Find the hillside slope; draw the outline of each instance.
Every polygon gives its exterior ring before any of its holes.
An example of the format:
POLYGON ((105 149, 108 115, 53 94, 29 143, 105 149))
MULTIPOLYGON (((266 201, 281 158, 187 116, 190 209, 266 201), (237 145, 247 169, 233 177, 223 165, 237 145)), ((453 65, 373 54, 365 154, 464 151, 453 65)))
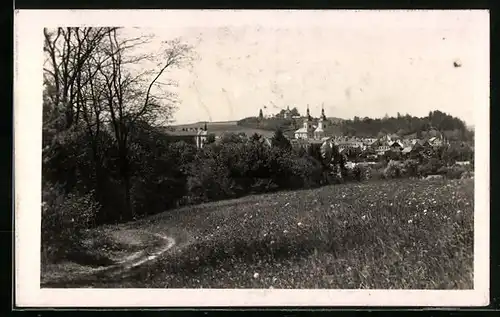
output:
POLYGON ((128 224, 126 228, 171 236, 177 241, 173 248, 153 261, 132 269, 119 278, 102 276, 77 282, 70 278, 58 285, 103 287, 214 288, 388 288, 439 289, 472 288, 473 251, 473 180, 437 181, 421 181, 401 180, 324 187, 320 189, 275 193, 182 208, 128 224))

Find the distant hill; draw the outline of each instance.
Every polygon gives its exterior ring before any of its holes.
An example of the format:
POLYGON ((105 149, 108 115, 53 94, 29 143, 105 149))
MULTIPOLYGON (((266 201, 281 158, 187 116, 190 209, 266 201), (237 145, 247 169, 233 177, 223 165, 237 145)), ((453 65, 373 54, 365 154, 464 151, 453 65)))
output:
MULTIPOLYGON (((302 126, 304 118, 282 118, 278 117, 268 118, 259 119, 258 117, 248 117, 238 121, 238 126, 265 130, 274 131, 279 128, 284 131, 287 135, 298 129, 302 126)), ((344 120, 344 119, 333 117, 327 117, 328 121, 335 125, 340 125, 344 120)))
POLYGON ((347 135, 361 137, 372 137, 389 134, 396 134, 401 137, 406 137, 410 135, 420 138, 424 138, 433 135, 440 134, 451 140, 458 140, 467 141, 473 139, 473 132, 467 128, 464 121, 440 111, 431 111, 427 117, 417 117, 408 115, 393 117, 377 118, 373 119, 368 117, 362 118, 356 117, 352 120, 343 120, 341 124, 342 130, 342 134, 347 135))
MULTIPOLYGON (((388 134, 400 136, 406 138, 422 138, 439 134, 451 140, 461 140, 466 141, 473 140, 474 131, 472 126, 468 126, 460 119, 439 111, 431 111, 427 117, 416 117, 408 115, 395 117, 375 118, 363 118, 345 119, 334 117, 328 117, 328 121, 333 124, 325 131, 329 135, 342 135, 364 137, 375 137, 388 134)), ((272 136, 274 132, 278 128, 282 130, 286 136, 293 137, 295 131, 301 127, 303 118, 283 118, 277 117, 260 119, 257 117, 248 117, 240 120, 229 121, 207 122, 208 133, 214 133, 217 137, 225 132, 232 133, 243 133, 250 135, 257 133, 264 136, 272 136)), ((174 131, 193 131, 204 126, 206 122, 196 122, 196 123, 176 125, 169 127, 174 131)))
MULTIPOLYGON (((225 133, 243 133, 250 136, 256 133, 265 136, 272 136, 274 132, 269 130, 251 127, 239 126, 237 121, 219 121, 217 122, 206 122, 208 133, 214 134, 215 136, 219 136, 225 133)), ((185 130, 193 132, 200 128, 204 128, 205 122, 195 122, 197 123, 174 125, 170 126, 169 129, 172 133, 180 133, 185 132, 185 130)))
MULTIPOLYGON (((218 126, 216 127, 223 126, 236 126, 238 121, 218 121, 216 122, 206 122, 208 128, 209 127, 213 127, 218 126)), ((205 122, 200 121, 200 122, 185 124, 172 125, 172 127, 177 128, 200 128, 204 126, 205 122)))

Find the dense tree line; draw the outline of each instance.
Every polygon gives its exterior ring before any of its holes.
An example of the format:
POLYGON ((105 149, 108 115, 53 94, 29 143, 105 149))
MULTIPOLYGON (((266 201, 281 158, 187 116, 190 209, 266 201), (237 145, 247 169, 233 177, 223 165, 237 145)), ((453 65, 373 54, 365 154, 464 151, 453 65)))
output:
MULTIPOLYGON (((371 118, 367 117, 363 118, 355 117, 353 119, 339 121, 340 133, 343 135, 361 137, 380 137, 389 134, 395 134, 401 137, 428 138, 441 134, 450 141, 473 141, 473 132, 468 129, 463 121, 457 118, 440 111, 431 111, 427 116, 422 118, 413 116, 407 114, 403 116, 398 113, 397 117, 371 118)), ((258 128, 266 130, 272 130, 281 129, 286 131, 289 130, 298 129, 302 123, 298 120, 280 117, 267 118, 257 117, 249 117, 239 121, 237 125, 253 128, 258 128)))
POLYGON ((438 133, 442 133, 448 140, 460 140, 469 141, 473 139, 472 132, 469 131, 463 121, 457 118, 440 111, 431 111, 427 116, 422 118, 411 116, 407 114, 403 116, 399 114, 395 117, 387 117, 374 119, 366 117, 362 119, 355 116, 353 120, 344 120, 342 123, 342 131, 344 135, 349 135, 361 137, 367 137, 380 136, 388 134, 396 134, 402 137, 412 135, 416 138, 423 138, 435 136, 438 133))
POLYGON ((259 129, 273 131, 279 129, 285 131, 292 130, 298 128, 298 124, 297 120, 289 118, 280 118, 278 117, 268 118, 252 117, 248 117, 238 121, 237 125, 244 127, 259 129))

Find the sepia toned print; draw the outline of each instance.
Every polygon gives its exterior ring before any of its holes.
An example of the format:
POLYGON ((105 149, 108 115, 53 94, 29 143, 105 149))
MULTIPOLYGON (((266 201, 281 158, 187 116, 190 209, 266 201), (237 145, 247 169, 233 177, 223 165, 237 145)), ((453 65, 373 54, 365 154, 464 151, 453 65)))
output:
MULTIPOLYGON (((419 22, 411 12, 378 13, 386 19, 378 29, 368 22, 343 26, 339 23, 233 23, 227 22, 165 26, 147 25, 140 27, 43 25, 43 89, 42 94, 40 263, 39 284, 40 290, 91 288, 105 289, 274 290, 380 290, 473 291, 477 289, 477 200, 478 182, 478 149, 478 107, 487 108, 488 96, 483 97, 489 69, 483 58, 487 36, 478 36, 478 20, 470 13, 428 13, 430 23, 419 22)), ((374 11, 368 21, 378 20, 374 11)))

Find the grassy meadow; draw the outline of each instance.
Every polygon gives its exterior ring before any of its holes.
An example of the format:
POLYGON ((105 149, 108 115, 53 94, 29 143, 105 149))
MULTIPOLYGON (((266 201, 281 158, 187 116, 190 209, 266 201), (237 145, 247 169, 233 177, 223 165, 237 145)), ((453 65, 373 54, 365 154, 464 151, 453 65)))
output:
POLYGON ((105 272, 76 277, 69 273, 53 283, 47 282, 46 287, 175 288, 307 288, 366 289, 473 289, 473 214, 474 180, 416 180, 402 179, 330 186, 314 189, 265 194, 180 208, 127 224, 95 229, 92 234, 99 237, 99 232, 132 230, 169 236, 175 240, 176 244, 153 261, 112 275, 105 272))

